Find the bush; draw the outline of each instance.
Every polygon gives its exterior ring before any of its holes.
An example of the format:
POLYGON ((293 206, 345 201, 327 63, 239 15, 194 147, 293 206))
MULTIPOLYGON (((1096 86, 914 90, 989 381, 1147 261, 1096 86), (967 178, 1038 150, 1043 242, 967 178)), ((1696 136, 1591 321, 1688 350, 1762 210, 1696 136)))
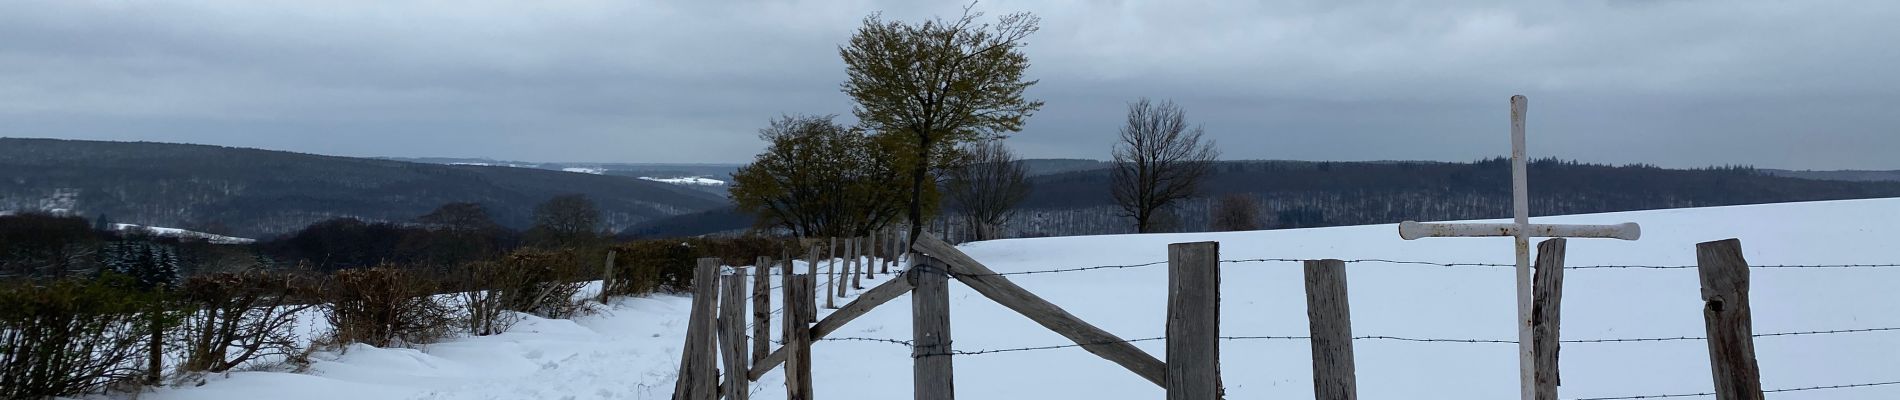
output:
POLYGON ((373 268, 341 270, 333 273, 321 289, 329 303, 324 315, 334 329, 333 340, 337 343, 362 343, 380 347, 429 343, 448 335, 453 321, 450 307, 435 297, 437 282, 431 277, 411 271, 386 266, 373 268))
POLYGON ((261 271, 205 274, 191 277, 180 286, 179 295, 190 309, 185 314, 182 332, 184 359, 181 370, 196 372, 224 372, 261 358, 295 355, 300 345, 294 333, 298 314, 315 306, 315 292, 308 279, 287 274, 261 271))
POLYGON ((482 336, 497 334, 505 331, 517 321, 516 315, 507 310, 503 300, 507 296, 504 291, 494 289, 499 287, 513 286, 521 274, 516 270, 494 262, 477 262, 466 265, 467 280, 461 287, 462 304, 465 309, 466 319, 463 324, 471 335, 482 336))
POLYGON ((693 276, 692 269, 700 255, 694 246, 679 240, 645 240, 626 243, 617 248, 614 277, 606 286, 609 295, 640 295, 658 290, 679 291, 690 289, 693 276))
POLYGON ((0 398, 35 398, 78 395, 120 383, 137 381, 148 372, 140 367, 149 355, 141 351, 148 349, 147 336, 160 318, 150 318, 147 314, 160 300, 156 295, 129 289, 125 278, 117 276, 98 280, 61 280, 43 284, 13 283, 0 288, 0 398))
POLYGON ((617 247, 616 265, 614 280, 607 286, 610 295, 638 295, 658 290, 682 292, 691 290, 698 258, 719 258, 723 265, 751 265, 761 256, 778 259, 787 255, 804 256, 804 249, 794 240, 753 236, 730 238, 657 239, 628 242, 617 247))
POLYGON ((510 271, 511 278, 497 283, 501 305, 506 309, 530 313, 549 318, 568 318, 581 308, 574 296, 588 283, 584 279, 578 256, 572 251, 521 250, 511 254, 503 260, 501 268, 510 271))

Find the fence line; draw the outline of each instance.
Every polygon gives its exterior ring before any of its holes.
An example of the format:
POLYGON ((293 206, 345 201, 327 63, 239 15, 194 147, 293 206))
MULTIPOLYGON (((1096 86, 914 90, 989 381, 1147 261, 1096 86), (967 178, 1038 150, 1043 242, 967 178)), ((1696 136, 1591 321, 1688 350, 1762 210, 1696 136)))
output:
MULTIPOLYGON (((967 276, 1006 276, 1063 273, 1115 269, 1129 269, 1165 265, 1168 261, 1156 261, 1147 263, 1102 265, 1042 270, 1000 272, 984 274, 960 274, 967 276)), ((1348 264, 1361 263, 1369 263, 1447 267, 1463 267, 1514 268, 1515 264, 1462 262, 1449 263, 1426 261, 1382 259, 1353 259, 1341 261, 1348 264)), ((1900 264, 1826 264, 1794 265, 1751 265, 1750 269, 1851 269, 1900 268, 1900 264)), ((1566 266, 1565 270, 1592 269, 1695 269, 1696 265, 1586 265, 1582 266, 1566 266)), ((1303 262, 1307 259, 1283 258, 1251 258, 1218 260, 1223 264, 1274 262, 1303 262)))
MULTIPOLYGON (((1762 393, 1774 393, 1837 389, 1879 386, 1900 384, 1900 381, 1877 382, 1815 386, 1775 389, 1764 389, 1762 393)), ((1652 395, 1639 395, 1612 397, 1601 397, 1575 398, 1570 400, 1629 400, 1711 396, 1716 394, 1712 392, 1652 395)))

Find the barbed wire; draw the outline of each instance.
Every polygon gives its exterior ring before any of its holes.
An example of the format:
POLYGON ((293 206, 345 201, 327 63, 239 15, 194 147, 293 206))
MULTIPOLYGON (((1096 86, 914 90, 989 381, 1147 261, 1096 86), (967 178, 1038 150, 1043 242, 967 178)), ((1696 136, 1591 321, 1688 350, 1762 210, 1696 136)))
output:
MULTIPOLYGON (((1900 381, 1886 381, 1882 382, 1876 382, 1800 387, 1762 390, 1763 393, 1775 393, 1854 388, 1890 385, 1900 384, 1900 381)), ((1700 392, 1698 393, 1664 394, 1656 395, 1640 395, 1605 397, 1574 398, 1569 400, 1631 400, 1711 396, 1716 394, 1712 392, 1700 392)))
MULTIPOLYGON (((980 350, 953 350, 947 353, 926 355, 973 355, 1072 348, 1109 344, 1130 343, 1165 340, 1165 336, 1112 341, 980 350)), ((1450 338, 1429 338, 1381 335, 1362 335, 1351 338, 1354 340, 1381 340, 1413 342, 1466 343, 1493 344, 1517 344, 1517 340, 1495 339, 1450 338)), ((1618 338, 1584 339, 1560 340, 1560 343, 1602 343, 1706 340, 1705 337, 1680 336, 1674 337, 1618 338)), ((1756 337, 1796 336, 1893 331, 1900 331, 1900 327, 1782 332, 1752 335, 1756 337)), ((1220 336, 1219 340, 1236 341, 1261 340, 1310 340, 1311 336, 1283 335, 1253 335, 1249 336, 1220 336)), ((847 337, 822 338, 821 341, 860 341, 890 343, 909 346, 913 343, 906 340, 882 338, 847 337)))
MULTIPOLYGON (((1117 269, 1128 269, 1164 265, 1168 261, 1157 261, 1132 264, 1101 265, 1041 270, 1018 271, 976 274, 960 274, 964 276, 1002 276, 1048 274, 1117 269)), ((1361 259, 1340 260, 1345 264, 1369 263, 1430 266, 1451 268, 1464 267, 1503 268, 1513 268, 1516 264, 1468 262, 1441 262, 1369 258, 1361 259)), ((1813 264, 1809 265, 1787 264, 1777 265, 1754 265, 1749 268, 1764 269, 1805 269, 1900 268, 1900 264, 1813 264)), ((1697 265, 1582 265, 1564 267, 1568 270, 1614 269, 1695 269, 1697 265)), ((1218 259, 1218 263, 1229 264, 1267 262, 1303 262, 1308 260, 1289 258, 1218 259)))

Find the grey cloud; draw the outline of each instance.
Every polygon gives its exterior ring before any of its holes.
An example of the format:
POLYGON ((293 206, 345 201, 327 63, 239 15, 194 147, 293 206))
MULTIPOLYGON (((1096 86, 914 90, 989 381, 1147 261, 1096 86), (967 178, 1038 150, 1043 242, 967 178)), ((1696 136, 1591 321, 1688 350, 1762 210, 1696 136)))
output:
MULTIPOLYGON (((1226 158, 1467 160, 1504 154, 1505 98, 1518 92, 1532 97, 1532 153, 1593 161, 1688 166, 1741 163, 1784 168, 1900 168, 1892 153, 1899 148, 1900 50, 1886 39, 1899 35, 1900 3, 1838 1, 1461 1, 1156 2, 998 1, 978 5, 992 14, 1027 10, 1043 17, 1044 29, 1030 40, 1034 94, 1049 105, 1009 142, 1031 157, 1104 158, 1126 102, 1140 96, 1176 99, 1221 143, 1226 158)), ((869 12, 904 21, 957 13, 963 3, 855 2, 428 2, 400 3, 215 1, 186 3, 26 1, 0 7, 0 135, 213 143, 346 155, 475 156, 532 160, 655 162, 743 162, 763 146, 753 135, 765 120, 783 113, 849 114, 850 102, 836 89, 844 74, 835 49, 869 12)))

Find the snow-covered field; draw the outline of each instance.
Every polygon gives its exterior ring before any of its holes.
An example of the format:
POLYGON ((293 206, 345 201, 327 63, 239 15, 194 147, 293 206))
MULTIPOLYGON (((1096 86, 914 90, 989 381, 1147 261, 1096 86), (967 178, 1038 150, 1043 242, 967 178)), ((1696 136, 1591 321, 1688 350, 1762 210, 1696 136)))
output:
POLYGON ((110 225, 112 230, 121 232, 132 231, 142 231, 157 236, 204 240, 216 244, 245 244, 254 243, 255 239, 219 235, 176 228, 146 226, 122 223, 114 223, 110 225))
MULTIPOLYGON (((659 399, 670 395, 690 299, 674 296, 614 300, 609 312, 573 320, 529 320, 504 335, 456 340, 416 350, 356 347, 341 355, 323 355, 308 373, 241 372, 195 387, 164 389, 146 399, 659 399)), ((1642 223, 1645 237, 1637 242, 1573 239, 1569 245, 1568 265, 1693 265, 1695 242, 1740 237, 1751 264, 1900 263, 1894 226, 1900 226, 1900 198, 1637 212, 1538 218, 1550 223, 1642 223)), ((1325 258, 1511 263, 1509 238, 1400 240, 1393 225, 1274 231, 1023 239, 973 243, 961 248, 999 272, 1164 261, 1169 242, 1222 241, 1222 259, 1325 258)), ((1508 268, 1355 263, 1348 266, 1355 335, 1514 340, 1513 272, 1508 268)), ((1703 336, 1697 275, 1693 269, 1592 269, 1567 272, 1563 316, 1564 339, 1703 336)), ((1752 295, 1756 333, 1900 326, 1900 268, 1754 269, 1752 295)), ((1363 340, 1355 342, 1359 390, 1368 399, 1496 399, 1516 397, 1515 344, 1439 343, 1363 340)), ((958 395, 970 399, 1149 399, 1162 397, 1161 389, 1078 348, 962 356, 955 358, 958 395)), ((1711 386, 1704 341, 1564 344, 1562 398, 1708 392, 1711 386)), ((1900 381, 1900 332, 1761 337, 1755 340, 1766 389, 1900 381)), ((1124 338, 1160 337, 1164 333, 1166 268, 1152 267, 1011 276, 1014 281, 1087 320, 1124 338)), ((1284 262, 1222 263, 1222 335, 1306 335, 1300 266, 1284 262)), ((828 341, 814 345, 815 392, 826 399, 906 399, 911 389, 909 348, 889 343, 828 341)), ((1311 398, 1309 346, 1301 340, 1222 341, 1222 368, 1230 399, 1311 398)), ((1068 344, 1065 339, 953 282, 951 292, 955 347, 968 350, 1068 344)), ((899 298, 832 334, 836 337, 910 339, 908 298, 899 298)), ((1777 399, 1900 399, 1900 385, 1772 394, 1777 399)), ((757 396, 782 396, 782 376, 774 371, 752 387, 757 396)), ((1136 344, 1159 358, 1166 345, 1155 340, 1136 344)))
POLYGON ((642 177, 638 179, 680 185, 722 186, 727 183, 721 180, 704 177, 684 177, 666 178, 642 177))

